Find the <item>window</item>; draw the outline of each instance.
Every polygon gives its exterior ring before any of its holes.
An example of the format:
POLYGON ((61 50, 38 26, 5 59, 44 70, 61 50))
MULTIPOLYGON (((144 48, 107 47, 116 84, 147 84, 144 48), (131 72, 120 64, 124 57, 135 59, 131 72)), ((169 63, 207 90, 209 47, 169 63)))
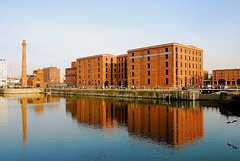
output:
POLYGON ((122 62, 122 66, 123 68, 123 64, 122 62))
POLYGON ((168 75, 168 70, 166 70, 166 75, 168 75))
POLYGON ((111 63, 113 61, 112 57, 111 59, 111 63))
POLYGON ((123 69, 122 67, 122 71, 123 73, 123 69))
POLYGON ((150 84, 150 79, 148 79, 148 84, 150 84))
POLYGON ((100 61, 100 58, 98 58, 98 61, 100 61))
POLYGON ((98 80, 98 84, 100 85, 100 80, 98 80))
POLYGON ((181 63, 181 68, 182 66, 182 61, 181 63))
POLYGON ((150 54, 150 51, 148 49, 147 54, 150 54))
POLYGON ((181 71, 181 76, 182 74, 182 69, 181 71))
POLYGON ((107 62, 107 57, 106 60, 107 62))
POLYGON ((148 68, 150 68, 150 63, 148 63, 148 68))
POLYGON ((100 74, 98 74, 98 78, 100 78, 100 74))
POLYGON ((176 46, 175 51, 178 52, 178 48, 176 46))
POLYGON ((134 77, 134 72, 132 72, 132 76, 134 77))
POLYGON ((88 73, 90 73, 90 69, 88 69, 88 73))
POLYGON ((168 79, 167 77, 166 79, 166 84, 168 85, 169 84, 168 79))
POLYGON ((168 67, 168 62, 167 63, 166 61, 165 66, 168 67))
POLYGON ((178 67, 178 61, 176 61, 176 67, 178 67))
POLYGON ((165 52, 168 52, 168 48, 165 48, 165 52))
POLYGON ((134 65, 132 65, 132 70, 134 70, 134 65))
POLYGON ((168 54, 166 54, 165 57, 165 59, 168 59, 168 54))
POLYGON ((106 73, 106 77, 107 79, 107 75, 106 73))
POLYGON ((150 57, 148 57, 148 61, 150 61, 150 57))
POLYGON ((134 63, 134 59, 132 59, 132 63, 134 63))
POLYGON ((100 66, 100 63, 98 63, 98 66, 100 66))
POLYGON ((132 56, 134 56, 134 53, 132 53, 132 56))
POLYGON ((134 79, 132 79, 132 83, 134 86, 134 79))
POLYGON ((148 76, 150 76, 150 71, 148 71, 148 76))

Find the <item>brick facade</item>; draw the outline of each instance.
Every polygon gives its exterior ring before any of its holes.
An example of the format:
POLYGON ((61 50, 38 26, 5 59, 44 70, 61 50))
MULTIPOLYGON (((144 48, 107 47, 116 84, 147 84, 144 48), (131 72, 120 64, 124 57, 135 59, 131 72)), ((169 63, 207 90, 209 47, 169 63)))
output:
POLYGON ((212 75, 213 85, 240 85, 240 79, 239 72, 240 74, 240 69, 221 69, 223 70, 219 69, 221 70, 214 70, 212 71, 212 75))
MULTIPOLYGON (((124 54, 116 56, 109 54, 105 54, 86 57, 78 58, 76 62, 76 79, 71 81, 76 81, 78 87, 98 87, 96 88, 107 86, 127 86, 156 88, 157 87, 171 87, 176 88, 186 86, 197 86, 202 85, 203 77, 203 50, 192 45, 184 45, 177 43, 171 43, 128 50, 127 54, 124 54)), ((66 71, 70 71, 70 67, 66 71)))
POLYGON ((45 83, 53 85, 54 84, 59 84, 60 82, 60 69, 58 69, 55 67, 49 67, 47 68, 43 68, 43 78, 45 83))
POLYGON ((128 60, 127 54, 124 54, 117 56, 117 69, 116 67, 117 73, 117 85, 120 86, 124 86, 126 87, 128 85, 127 80, 127 58, 128 60))
POLYGON ((176 43, 171 43, 169 44, 165 44, 147 47, 128 50, 128 85, 138 87, 144 86, 145 87, 174 87, 172 88, 187 86, 195 86, 199 85, 203 76, 203 50, 195 47, 191 45, 184 45, 176 43))
POLYGON ((103 55, 98 55, 87 57, 77 59, 77 83, 78 87, 97 87, 97 88, 105 86, 116 86, 117 79, 116 76, 116 56, 109 54, 101 54, 103 55))
POLYGON ((70 86, 77 86, 77 64, 76 62, 72 62, 71 64, 71 68, 66 68, 65 71, 65 79, 66 77, 65 82, 65 83, 69 85, 70 86))

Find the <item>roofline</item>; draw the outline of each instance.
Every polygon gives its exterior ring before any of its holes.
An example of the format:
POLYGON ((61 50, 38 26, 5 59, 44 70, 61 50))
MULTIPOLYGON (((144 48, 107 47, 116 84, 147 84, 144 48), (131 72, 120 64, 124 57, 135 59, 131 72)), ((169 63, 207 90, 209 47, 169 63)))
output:
POLYGON ((107 56, 116 57, 116 55, 108 54, 101 54, 97 55, 94 55, 80 58, 75 59, 78 60, 91 58, 98 57, 107 56))
POLYGON ((127 57, 127 54, 120 54, 122 55, 117 55, 117 57, 127 57))
POLYGON ((73 69, 77 69, 77 67, 72 67, 74 68, 65 68, 66 70, 73 69))
POLYGON ((175 46, 173 45, 178 46, 179 46, 192 49, 203 51, 203 49, 195 47, 196 46, 190 45, 185 45, 178 43, 172 42, 174 43, 169 43, 165 44, 157 45, 145 47, 132 49, 128 50, 127 52, 139 51, 140 50, 151 49, 160 47, 171 46, 175 46))
POLYGON ((233 69, 216 69, 211 71, 214 71, 227 70, 240 70, 240 68, 235 68, 233 69))
POLYGON ((42 69, 48 69, 52 68, 57 69, 57 67, 46 67, 42 69))

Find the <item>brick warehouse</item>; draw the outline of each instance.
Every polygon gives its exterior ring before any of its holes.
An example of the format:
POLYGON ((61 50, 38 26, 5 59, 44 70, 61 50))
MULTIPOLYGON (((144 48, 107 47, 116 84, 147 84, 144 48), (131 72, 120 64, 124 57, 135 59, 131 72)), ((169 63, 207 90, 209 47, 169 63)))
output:
POLYGON ((134 49, 128 50, 128 85, 140 87, 140 86, 151 87, 170 87, 195 86, 202 82, 203 78, 203 50, 194 46, 190 45, 184 45, 177 43, 168 43, 170 44, 165 44, 134 49))
POLYGON ((77 86, 77 69, 76 71, 77 67, 77 63, 74 61, 75 62, 71 62, 71 68, 66 68, 65 71, 65 79, 66 77, 65 83, 71 86, 77 86))
POLYGON ((192 45, 184 45, 177 43, 169 43, 160 45, 146 47, 133 49, 127 51, 128 54, 124 54, 116 56, 109 54, 103 54, 80 58, 77 59, 76 64, 76 81, 78 87, 101 87, 113 85, 114 86, 125 86, 132 87, 130 86, 141 87, 172 87, 174 88, 186 86, 196 86, 202 84, 203 78, 203 50, 192 45))
POLYGON ((239 76, 240 69, 220 69, 218 70, 214 70, 212 71, 212 75, 213 85, 240 85, 240 74, 239 76))
POLYGON ((77 79, 78 87, 98 87, 109 86, 111 85, 116 86, 117 81, 116 72, 116 56, 109 54, 100 54, 102 55, 98 55, 80 58, 77 59, 77 79))

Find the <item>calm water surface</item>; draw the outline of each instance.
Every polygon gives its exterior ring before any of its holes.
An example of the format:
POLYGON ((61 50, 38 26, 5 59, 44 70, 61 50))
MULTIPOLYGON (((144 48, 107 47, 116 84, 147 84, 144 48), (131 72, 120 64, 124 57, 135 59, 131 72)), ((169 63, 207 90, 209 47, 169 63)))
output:
POLYGON ((18 96, 9 95, 5 96, 0 96, 0 160, 171 160, 175 159, 180 160, 240 160, 240 116, 239 107, 222 107, 215 102, 171 102, 151 100, 118 99, 100 98, 83 98, 69 97, 69 98, 39 95, 24 95, 18 96))

